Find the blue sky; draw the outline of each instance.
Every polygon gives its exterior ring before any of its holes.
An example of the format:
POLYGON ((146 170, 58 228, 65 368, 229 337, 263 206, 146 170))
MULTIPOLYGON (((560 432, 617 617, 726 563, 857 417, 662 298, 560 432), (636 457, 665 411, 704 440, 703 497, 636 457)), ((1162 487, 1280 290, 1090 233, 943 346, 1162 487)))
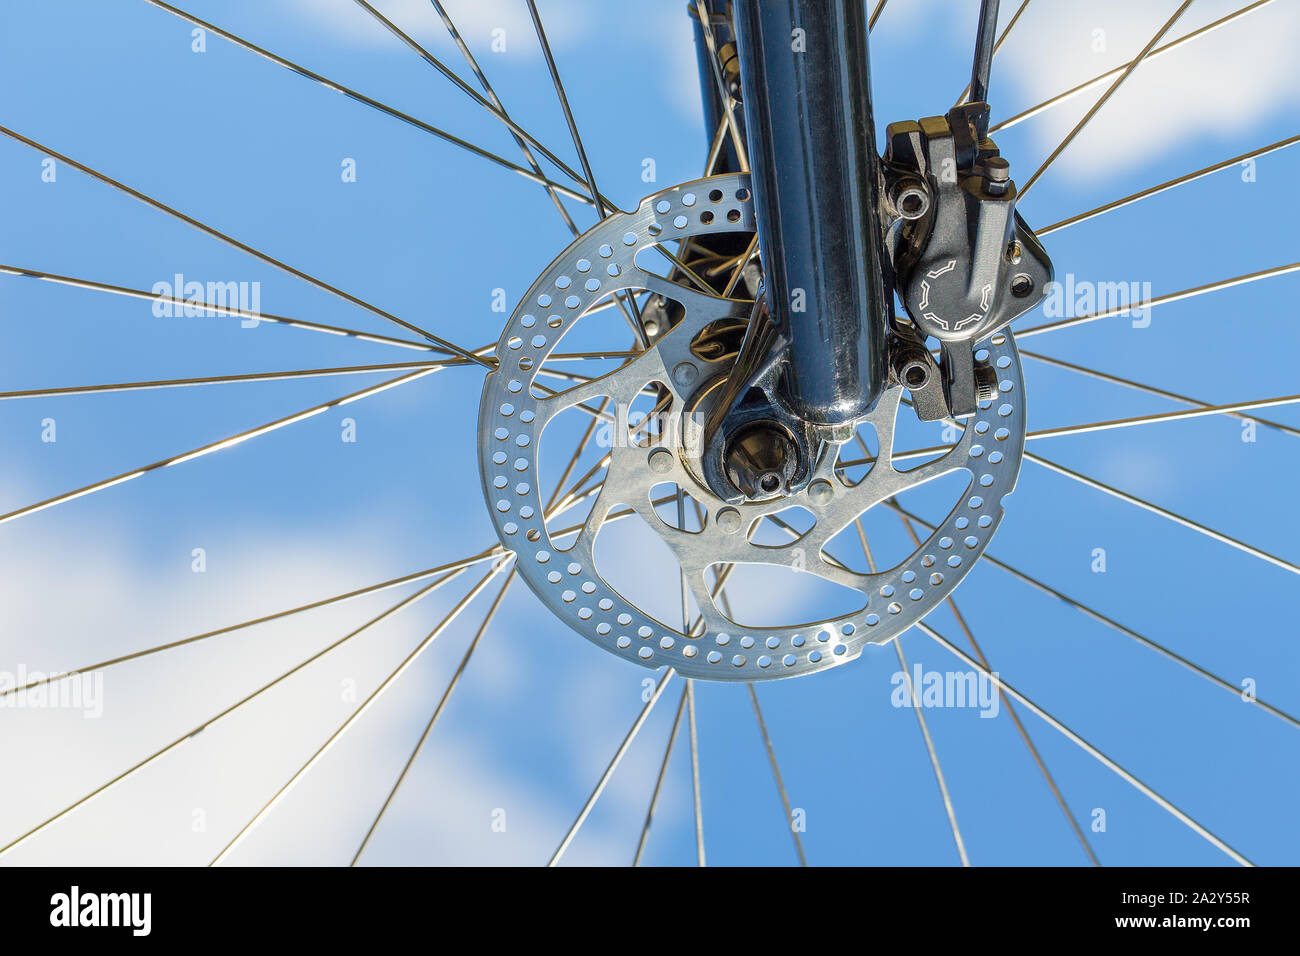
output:
MULTIPOLYGON (((539 187, 213 37, 195 54, 189 24, 138 1, 47 0, 0 11, 3 124, 463 346, 494 342, 505 317, 490 308, 496 287, 514 301, 569 238, 539 187), (346 158, 356 160, 357 182, 340 179, 346 158)), ((474 462, 480 371, 453 368, 224 451, 0 526, 0 669, 62 670, 453 560, 492 543, 474 462), (343 417, 355 420, 356 442, 340 441, 343 417), (208 571, 192 573, 192 549, 202 547, 208 571)), ((547 618, 527 588, 515 586, 368 851, 367 862, 544 862, 640 708, 646 671, 618 662, 547 618), (493 810, 507 811, 506 832, 490 830, 493 810)), ((1300 860, 1289 796, 1300 782, 1298 731, 989 566, 976 568, 955 596, 1000 674, 1258 863, 1300 860)), ((1293 714, 1300 710, 1291 574, 1027 463, 990 553, 1090 605, 1293 714), (1090 570, 1097 547, 1107 550, 1107 573, 1090 570)), ((474 572, 346 645, 14 851, 12 862, 207 862, 477 579, 474 572)), ((1299 108, 1288 51, 1300 34, 1295 8, 1281 1, 1142 67, 1034 189, 1021 213, 1040 225, 1295 133, 1299 108)), ((807 812, 806 850, 813 864, 952 864, 958 860, 913 712, 890 705, 894 652, 883 647, 832 673, 758 687, 792 803, 807 812)), ((104 674, 104 715, 10 708, 0 746, 11 783, 0 798, 2 834, 14 836, 398 600, 398 590, 115 667, 104 674)), ((3 390, 413 360, 421 353, 270 325, 247 330, 228 318, 156 318, 150 303, 0 275, 3 390)), ((41 152, 0 139, 0 262, 144 289, 179 272, 200 280, 260 282, 264 311, 388 334, 383 321, 295 280, 62 165, 43 183, 41 152)), ((627 209, 649 191, 699 176, 705 144, 683 3, 539 2, 600 188, 627 209), (657 183, 641 181, 644 158, 655 159, 657 183)), ((379 381, 364 376, 0 402, 0 510, 8 511, 280 417, 379 381), (58 441, 40 440, 51 417, 58 441)), ((1299 259, 1287 206, 1300 165, 1295 149, 1260 159, 1249 182, 1234 168, 1049 238, 1058 278, 1149 282, 1157 295, 1299 259)), ((1248 444, 1238 419, 1214 417, 1036 442, 1031 449, 1290 560, 1300 560, 1291 490, 1297 438, 1262 427, 1248 444)), ((1213 402, 1266 398, 1294 393, 1293 274, 1155 309, 1146 329, 1121 316, 1025 341, 1028 348, 1213 402)), ((239 847, 233 862, 346 863, 371 821, 488 605, 482 597, 239 847)), ((513 160, 509 134, 348 0, 184 0, 189 12, 513 160)), ((926 712, 973 863, 1081 864, 1085 859, 1006 717, 983 721, 973 709, 926 712)), ((1176 4, 1035 0, 1000 52, 992 83, 995 121, 1136 55, 1176 4)), ((744 687, 698 686, 704 816, 710 863, 792 863, 795 859, 744 687)), ((943 112, 967 81, 974 0, 893 0, 871 40, 878 123, 943 112)), ((1103 864, 1220 864, 1227 858, 1028 713, 1023 718, 1078 816, 1105 809, 1107 832, 1090 835, 1103 864)), ((573 151, 522 3, 446 3, 512 115, 564 158, 573 151)), ((681 686, 670 687, 567 857, 570 862, 629 862, 681 686)), ((1030 429, 1171 410, 1181 406, 1026 361, 1030 429)), ((672 763, 646 861, 693 863, 689 772, 683 738, 672 763)), ((1100 89, 1001 134, 999 144, 1022 180, 1083 114, 1100 89)), ((376 4, 457 70, 462 63, 427 2, 376 4)), ((902 640, 910 662, 945 671, 953 658, 915 631, 902 640)), ((1198 0, 1172 36, 1223 16, 1236 3, 1198 0)), ((901 547, 898 528, 878 520, 881 548, 901 547)), ((954 641, 961 632, 943 610, 931 622, 954 641)), ((938 519, 943 502, 922 497, 916 507, 938 519)), ((1300 427, 1288 406, 1265 414, 1300 427)))

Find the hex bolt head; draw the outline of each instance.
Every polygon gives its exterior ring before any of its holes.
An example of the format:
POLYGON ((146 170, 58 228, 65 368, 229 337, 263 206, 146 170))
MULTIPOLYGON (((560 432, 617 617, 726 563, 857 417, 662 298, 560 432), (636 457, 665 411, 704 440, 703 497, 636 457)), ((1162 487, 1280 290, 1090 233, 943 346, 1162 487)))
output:
POLYGON ((673 465, 673 454, 667 450, 660 448, 651 453, 648 459, 648 464, 651 471, 657 474, 664 474, 670 471, 673 465))
POLYGON ((741 514, 734 508, 727 507, 720 510, 717 514, 715 520, 718 528, 725 533, 730 534, 734 534, 740 529, 741 523, 741 514))
POLYGON ((834 489, 830 482, 823 479, 818 479, 811 483, 808 489, 808 495, 810 500, 817 505, 824 505, 830 502, 834 494, 834 489))

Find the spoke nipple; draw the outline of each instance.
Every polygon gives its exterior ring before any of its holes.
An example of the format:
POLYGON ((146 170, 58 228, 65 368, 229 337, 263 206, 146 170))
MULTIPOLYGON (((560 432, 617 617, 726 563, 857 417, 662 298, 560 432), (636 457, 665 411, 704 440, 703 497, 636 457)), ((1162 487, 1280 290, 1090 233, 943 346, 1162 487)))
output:
POLYGON ((834 489, 830 482, 823 479, 818 479, 811 483, 808 490, 809 499, 814 503, 818 505, 824 505, 830 502, 834 494, 834 489))
POLYGON ((664 474, 670 471, 673 465, 673 457, 672 453, 665 449, 660 448, 651 453, 648 460, 648 464, 651 471, 657 474, 664 474))
POLYGON ((740 529, 741 523, 741 515, 736 509, 728 507, 722 509, 717 513, 716 520, 717 527, 726 534, 734 534, 740 529))

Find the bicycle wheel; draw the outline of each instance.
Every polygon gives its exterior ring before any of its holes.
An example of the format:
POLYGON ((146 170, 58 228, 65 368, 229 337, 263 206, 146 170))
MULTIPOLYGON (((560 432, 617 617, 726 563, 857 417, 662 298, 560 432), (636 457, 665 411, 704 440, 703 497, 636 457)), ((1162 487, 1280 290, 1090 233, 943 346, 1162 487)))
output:
MULTIPOLYGON (((995 380, 972 418, 918 419, 904 370, 801 490, 737 507, 709 493, 690 430, 736 361, 762 281, 734 42, 726 5, 400 2, 62 2, 5 7, 3 144, 4 494, 3 755, 23 781, 4 793, 0 861, 8 863, 1210 864, 1293 863, 1299 850, 1287 796, 1296 785, 1300 663, 1282 621, 1299 572, 1288 491, 1298 434, 1287 351, 1300 342, 1277 314, 1300 266, 1285 208, 1299 139, 1288 55, 1300 31, 1295 7, 1280 2, 1004 3, 994 31, 990 129, 1057 273, 1039 305, 978 344, 995 380)), ((981 3, 868 4, 877 131, 964 103, 981 3)))

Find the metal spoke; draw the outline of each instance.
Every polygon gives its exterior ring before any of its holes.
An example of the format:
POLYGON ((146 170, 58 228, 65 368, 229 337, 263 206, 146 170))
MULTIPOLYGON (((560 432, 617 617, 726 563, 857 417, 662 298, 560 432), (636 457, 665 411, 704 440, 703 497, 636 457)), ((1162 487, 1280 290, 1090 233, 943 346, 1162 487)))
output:
POLYGON ((578 155, 584 178, 590 193, 595 198, 597 211, 601 220, 607 216, 608 210, 605 202, 596 184, 593 172, 587 156, 566 94, 560 77, 534 0, 526 0, 535 31, 549 71, 574 146, 578 155))
POLYGON ((190 307, 208 314, 250 319, 377 343, 424 351, 443 351, 430 343, 391 337, 344 327, 323 324, 277 315, 255 312, 217 303, 188 301, 178 296, 166 296, 143 290, 108 284, 80 278, 7 265, 0 265, 0 274, 46 281, 60 285, 108 293, 153 302, 163 302, 175 307, 190 307))
POLYGON ((695 0, 695 10, 701 26, 701 31, 706 43, 711 72, 725 121, 728 127, 741 172, 746 173, 750 171, 743 135, 736 118, 730 94, 722 75, 718 51, 708 10, 703 0, 695 0))
POLYGON ((909 673, 908 663, 902 649, 900 639, 896 637, 891 640, 893 645, 912 700, 912 707, 917 718, 934 774, 936 778, 957 850, 963 867, 967 867, 971 865, 955 815, 955 808, 944 777, 932 737, 929 732, 918 693, 909 673))
MULTIPOLYGON (((955 813, 955 809, 934 743, 929 731, 917 690, 911 678, 907 661, 901 646, 900 636, 895 636, 891 642, 896 652, 927 752, 940 792, 952 835, 963 867, 971 866, 955 813)), ((867 539, 865 529, 860 516, 853 520, 869 572, 876 573, 876 563, 867 539)))
POLYGON ((652 793, 646 816, 638 842, 632 866, 636 867, 640 865, 664 780, 674 746, 686 702, 686 691, 683 689, 667 741, 663 758, 652 793))
MULTIPOLYGON (((538 41, 544 55, 556 94, 561 106, 590 194, 594 197, 599 218, 603 220, 608 215, 609 205, 599 190, 576 123, 534 0, 526 0, 538 41)), ((649 341, 644 328, 642 317, 634 296, 629 293, 615 295, 616 300, 627 305, 623 311, 639 343, 643 348, 648 347, 649 341)))
POLYGON ((1300 566, 1222 533, 1190 519, 1059 464, 1026 451, 1024 458, 1104 493, 1197 532, 1293 574, 1300 574, 1300 566))
MULTIPOLYGON (((1127 68, 1135 64, 1133 60, 1099 75, 992 126, 990 133, 1010 128, 1074 97, 1092 87, 1120 74, 1127 68)), ((1149 62, 1164 53, 1171 51, 1196 38, 1212 31, 1244 15, 1268 4, 1274 0, 1257 0, 1209 24, 1150 51, 1144 59, 1149 62)), ((1038 235, 1044 234, 1039 230, 1038 235)))
POLYGON ((349 865, 355 866, 409 771, 461 678, 478 644, 494 618, 514 579, 515 571, 512 567, 495 599, 489 608, 461 660, 408 759, 353 857, 349 865))
POLYGON ((168 642, 32 680, 25 684, 0 690, 0 697, 24 692, 38 686, 103 669, 165 651, 197 643, 205 640, 301 613, 367 596, 451 572, 458 571, 503 555, 504 551, 499 545, 466 558, 291 608, 168 642))
POLYGON ((1300 141, 1300 135, 1296 135, 1202 168, 1059 221, 1035 231, 1041 237, 1102 215, 1219 171, 1291 146, 1300 141))
POLYGON ((887 4, 888 0, 879 0, 869 18, 868 25, 869 32, 874 29, 876 23, 887 4))
POLYGON ((463 360, 449 360, 350 366, 273 372, 250 373, 178 379, 141 381, 0 392, 0 400, 41 397, 81 395, 98 393, 161 389, 178 387, 277 381, 299 378, 326 377, 400 370, 442 368, 454 363, 464 365, 463 360))
MULTIPOLYGON (((534 137, 516 123, 498 104, 490 101, 473 89, 443 63, 365 0, 354 0, 391 33, 437 70, 463 92, 508 128, 516 140, 521 140, 531 146, 577 182, 583 182, 582 178, 534 137)), ((540 175, 540 170, 534 166, 534 171, 540 175)), ((443 14, 444 22, 449 19, 443 14)))
POLYGON ((211 861, 210 866, 219 865, 246 839, 266 815, 283 800, 302 777, 323 758, 342 736, 409 668, 423 653, 459 616, 504 567, 504 563, 499 563, 493 567, 475 584, 402 661, 346 719, 253 816, 211 861))
POLYGON ((643 707, 610 761, 574 822, 547 863, 548 867, 556 866, 586 820, 616 769, 676 671, 669 666, 660 679, 650 698, 643 707))
POLYGON ((305 659, 149 755, 0 848, 1 857, 45 828, 118 784, 146 766, 195 737, 213 724, 259 696, 364 631, 401 610, 405 609, 463 573, 465 569, 461 568, 445 574, 368 621, 305 659))
POLYGON ((1135 59, 1129 63, 1121 74, 1033 174, 1019 191, 1019 198, 1022 199, 1043 174, 1088 124, 1186 10, 1194 0, 1183 0, 1177 10, 1152 38, 1135 59))
POLYGON ((976 669, 985 677, 995 682, 1001 688, 1067 738, 1203 838, 1243 866, 1254 866, 1248 859, 1096 747, 1017 690, 999 676, 994 675, 924 622, 920 621, 915 626, 960 659, 969 667, 976 669))
POLYGON ((694 680, 687 679, 686 687, 693 803, 697 866, 702 867, 707 866, 703 828, 702 803, 700 780, 700 766, 696 717, 694 680))
MULTIPOLYGON (((431 0, 432 5, 438 14, 450 36, 478 81, 492 105, 499 113, 508 118, 508 114, 504 106, 447 12, 439 0, 431 0)), ((574 237, 580 236, 580 231, 556 190, 547 185, 547 193, 563 222, 574 237)), ((536 174, 542 175, 540 167, 530 151, 526 142, 519 134, 512 131, 512 135, 522 155, 536 174)), ((621 303, 621 297, 615 300, 621 303)))
POLYGON ((763 740, 774 778, 784 810, 786 823, 792 835, 800 865, 804 867, 808 865, 799 833, 793 823, 793 810, 779 768, 773 745, 765 722, 753 682, 748 682, 747 686, 757 721, 763 740))
POLYGON ((1026 337, 1075 326, 1141 309, 1146 309, 1261 280, 1300 271, 1300 261, 1229 278, 1184 290, 1155 297, 1145 302, 1119 306, 1080 316, 1065 318, 1058 321, 1030 327, 1014 332, 1015 337, 1018 341, 1026 337))
MULTIPOLYGON (((260 47, 230 32, 160 0, 142 0, 148 4, 195 25, 265 59, 363 104, 459 147, 523 177, 557 190, 570 198, 588 204, 594 203, 591 197, 549 180, 537 173, 508 161, 495 154, 336 82, 260 47)), ((557 164, 561 169, 579 179, 562 164, 557 164)))
POLYGON ((433 367, 414 371, 275 420, 179 454, 165 458, 126 472, 15 510, 0 516, 0 524, 121 484, 162 468, 180 464, 196 459, 315 416, 333 408, 340 407, 437 372, 442 367, 433 367))
MULTIPOLYGON (((996 558, 986 552, 980 558, 1042 593, 1060 601, 1079 611, 1089 618, 1155 652, 1239 698, 1241 693, 1241 688, 1203 668, 1162 644, 1137 632, 1025 572, 996 558)), ((1300 719, 1257 697, 1252 703, 1300 730, 1300 719)), ((892 501, 885 505, 908 520, 933 531, 938 527, 892 501)))
MULTIPOLYGON (((1088 858, 1095 867, 1101 865, 1092 847, 1065 799, 1055 779, 1029 735, 1015 707, 999 685, 998 693, 1026 748, 1088 858)), ((944 601, 974 651, 976 656, 987 671, 992 672, 992 668, 973 632, 950 593, 944 601)), ((900 519, 914 547, 920 549, 922 542, 911 521, 899 513, 900 519)))
MULTIPOLYGON (((1172 392, 1088 367, 1082 366, 1036 352, 1020 349, 1018 351, 1021 358, 1027 358, 1074 372, 1098 380, 1120 385, 1158 397, 1202 408, 1211 408, 1211 403, 1172 392)), ((1226 412, 1231 417, 1253 421, 1290 435, 1300 436, 1300 430, 1273 420, 1243 414, 1239 412, 1226 412)))
POLYGON ((1036 430, 1027 434, 1026 438, 1048 438, 1090 433, 1133 426, 1196 418, 1212 415, 1240 412, 1255 409, 1282 406, 1300 402, 1300 394, 1275 398, 1240 402, 1119 419, 1036 430))
POLYGON ((490 368, 490 364, 461 347, 429 332, 359 298, 254 248, 239 240, 127 185, 20 134, 6 127, 0 126, 0 133, 49 156, 166 214, 230 246, 303 281, 427 339, 451 353, 459 355, 490 368))
MULTIPOLYGON (((510 122, 507 112, 456 27, 439 0, 430 0, 450 35, 478 80, 492 105, 505 121, 510 122)), ((634 314, 636 308, 635 297, 630 293, 613 295, 613 301, 637 336, 637 340, 643 347, 649 343, 640 332, 639 313, 634 314)), ((565 225, 576 239, 581 232, 555 189, 547 186, 548 195, 565 225)), ((512 130, 512 134, 525 160, 534 171, 541 176, 541 170, 522 135, 512 130)), ((464 84, 453 74, 449 74, 460 87, 465 88, 464 84)), ((400 34, 403 38, 414 44, 405 34, 400 34)), ((438 63, 440 70, 446 72, 446 68, 438 63)), ((596 200, 603 201, 597 192, 596 200)), ((423 54, 423 48, 416 45, 423 54)), ((577 179, 576 173, 569 173, 577 179)), ((554 158, 547 152, 548 158, 554 158)))

